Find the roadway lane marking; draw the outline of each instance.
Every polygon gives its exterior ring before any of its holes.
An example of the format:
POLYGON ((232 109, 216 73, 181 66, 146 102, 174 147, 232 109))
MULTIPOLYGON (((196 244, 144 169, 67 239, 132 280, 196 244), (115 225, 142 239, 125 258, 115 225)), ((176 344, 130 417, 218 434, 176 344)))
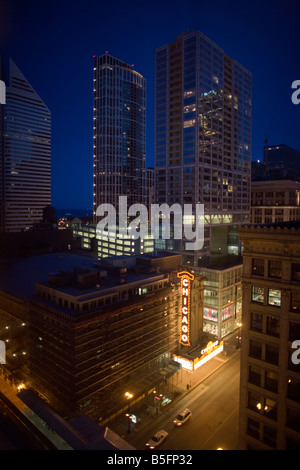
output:
MULTIPOLYGON (((199 449, 199 450, 203 449, 203 448, 215 435, 218 431, 231 417, 238 409, 239 411, 239 406, 238 404, 226 418, 215 430, 210 436, 201 446, 199 449)), ((210 449, 213 450, 215 449, 210 449)))

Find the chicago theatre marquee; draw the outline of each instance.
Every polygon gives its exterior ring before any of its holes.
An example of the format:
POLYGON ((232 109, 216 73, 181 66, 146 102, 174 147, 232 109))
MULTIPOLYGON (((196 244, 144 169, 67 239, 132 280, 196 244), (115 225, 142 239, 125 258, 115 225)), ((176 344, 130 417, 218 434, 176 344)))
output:
POLYGON ((205 363, 224 350, 224 341, 210 336, 206 333, 203 333, 203 297, 204 293, 203 286, 203 278, 196 273, 192 273, 187 270, 182 270, 176 274, 180 281, 180 310, 179 333, 179 343, 177 352, 173 356, 174 361, 180 363, 184 369, 195 371, 205 363))

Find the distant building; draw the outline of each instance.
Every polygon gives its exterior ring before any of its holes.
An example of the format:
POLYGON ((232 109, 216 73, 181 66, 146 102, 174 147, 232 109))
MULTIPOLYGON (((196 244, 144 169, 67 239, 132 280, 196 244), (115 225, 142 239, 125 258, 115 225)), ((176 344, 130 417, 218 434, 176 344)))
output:
POLYGON ((252 181, 267 180, 293 180, 300 181, 300 152, 297 150, 287 145, 282 144, 278 145, 265 145, 264 148, 263 160, 252 161, 252 181))
POLYGON ((300 181, 280 179, 281 180, 270 180, 252 181, 251 188, 251 224, 265 224, 279 222, 286 222, 296 220, 300 220, 300 181))
POLYGON ((274 180, 279 179, 290 179, 300 181, 300 152, 284 144, 278 145, 266 145, 264 148, 264 157, 265 171, 267 178, 274 180))
MULTIPOLYGON (((92 256, 100 260, 100 259, 114 256, 134 256, 144 254, 155 253, 155 241, 150 235, 145 238, 132 238, 130 234, 126 237, 119 234, 116 236, 112 233, 106 230, 99 230, 95 224, 90 224, 86 226, 80 224, 77 226, 73 226, 73 236, 80 244, 81 249, 88 252, 92 256)), ((115 227, 116 233, 118 233, 118 226, 115 227)))
POLYGON ((251 164, 251 177, 252 181, 257 181, 264 180, 266 179, 265 170, 265 165, 263 161, 259 160, 255 161, 252 161, 251 164))
POLYGON ((0 104, 0 230, 7 232, 25 231, 31 229, 34 224, 40 222, 43 217, 43 209, 51 203, 51 113, 37 93, 11 59, 7 69, 0 61, 0 79, 6 83, 6 104, 0 104))
POLYGON ((154 204, 154 194, 155 182, 154 180, 155 176, 154 169, 150 167, 145 169, 144 174, 144 181, 143 186, 144 194, 143 198, 144 202, 148 209, 149 215, 149 222, 151 219, 151 205, 154 204))
POLYGON ((294 341, 300 341, 300 222, 290 222, 257 226, 250 225, 240 227, 240 237, 244 247, 242 288, 243 296, 241 367, 240 390, 240 448, 246 450, 266 450, 270 449, 287 450, 300 450, 300 364, 294 361, 293 354, 296 350, 293 346, 294 341))

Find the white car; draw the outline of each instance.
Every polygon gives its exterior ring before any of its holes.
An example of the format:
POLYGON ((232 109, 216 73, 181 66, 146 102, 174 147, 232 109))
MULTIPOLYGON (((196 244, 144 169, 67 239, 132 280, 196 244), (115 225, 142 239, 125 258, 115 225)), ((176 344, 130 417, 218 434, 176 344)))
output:
POLYGON ((161 430, 152 436, 152 437, 146 444, 146 445, 149 449, 153 449, 159 446, 165 439, 168 435, 168 432, 164 431, 165 430, 161 430))
POLYGON ((192 414, 190 410, 188 409, 186 409, 177 415, 177 416, 174 421, 174 425, 176 426, 180 426, 190 419, 190 418, 192 414))

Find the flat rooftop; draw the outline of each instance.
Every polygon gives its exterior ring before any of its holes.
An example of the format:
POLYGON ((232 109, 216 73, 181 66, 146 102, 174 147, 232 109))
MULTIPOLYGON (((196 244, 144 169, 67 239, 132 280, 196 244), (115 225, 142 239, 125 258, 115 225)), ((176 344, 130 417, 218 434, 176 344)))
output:
MULTIPOLYGON (((264 224, 243 224, 241 225, 239 230, 242 231, 252 230, 257 228, 264 229, 272 229, 291 230, 299 230, 300 228, 300 220, 294 221, 276 222, 264 224)), ((282 206, 278 206, 278 208, 284 207, 282 206)))
MULTIPOLYGON (((79 269, 101 273, 102 272, 116 267, 114 261, 119 258, 120 263, 117 263, 118 267, 122 267, 122 257, 113 257, 110 265, 110 258, 106 258, 101 261, 71 253, 53 253, 20 259, 13 261, 6 261, 0 264, 0 290, 4 291, 16 297, 23 299, 34 297, 36 284, 50 285, 50 275, 60 273, 67 272, 72 273, 74 270, 79 269)), ((73 295, 83 295, 85 294, 108 289, 120 285, 120 277, 110 275, 103 287, 79 288, 67 285, 63 286, 53 285, 54 289, 69 293, 73 295)), ((127 269, 125 284, 150 279, 156 276, 162 276, 163 272, 146 272, 141 265, 139 270, 134 269, 135 265, 131 268, 130 264, 127 269)), ((129 261, 127 256, 123 261, 129 261)))

